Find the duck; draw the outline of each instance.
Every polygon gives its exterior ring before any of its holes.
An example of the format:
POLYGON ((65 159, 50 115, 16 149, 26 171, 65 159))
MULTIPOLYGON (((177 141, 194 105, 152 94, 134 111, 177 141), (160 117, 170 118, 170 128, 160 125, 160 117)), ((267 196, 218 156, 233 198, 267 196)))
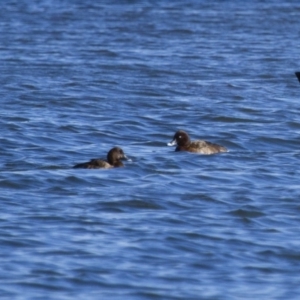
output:
POLYGON ((117 167, 123 167, 124 165, 121 160, 126 159, 124 160, 129 160, 129 158, 125 155, 123 150, 122 149, 118 147, 113 147, 115 148, 110 149, 108 153, 107 154, 107 160, 99 159, 92 159, 88 162, 76 164, 73 168, 99 169, 102 168, 106 169, 117 167))
POLYGON ((191 141, 189 136, 188 133, 182 130, 178 130, 175 134, 172 141, 169 143, 167 143, 168 146, 172 146, 177 145, 175 151, 185 151, 204 154, 213 154, 222 152, 226 152, 228 151, 225 147, 209 142, 203 140, 199 140, 191 141))

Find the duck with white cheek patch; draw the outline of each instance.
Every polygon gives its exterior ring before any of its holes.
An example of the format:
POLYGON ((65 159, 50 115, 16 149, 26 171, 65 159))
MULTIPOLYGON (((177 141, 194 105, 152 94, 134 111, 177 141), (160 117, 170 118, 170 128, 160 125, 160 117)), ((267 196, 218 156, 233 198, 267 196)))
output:
POLYGON ((199 140, 191 141, 188 134, 184 131, 182 130, 178 130, 175 134, 172 141, 166 145, 171 146, 177 145, 175 151, 185 151, 204 154, 213 154, 217 153, 226 152, 228 151, 225 147, 202 140, 199 140))

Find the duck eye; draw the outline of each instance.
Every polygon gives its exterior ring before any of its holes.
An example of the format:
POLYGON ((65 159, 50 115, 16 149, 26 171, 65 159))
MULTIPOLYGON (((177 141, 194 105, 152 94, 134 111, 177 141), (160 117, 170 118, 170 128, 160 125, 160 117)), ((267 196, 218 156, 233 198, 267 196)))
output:
POLYGON ((183 137, 181 135, 177 138, 181 139, 183 137))

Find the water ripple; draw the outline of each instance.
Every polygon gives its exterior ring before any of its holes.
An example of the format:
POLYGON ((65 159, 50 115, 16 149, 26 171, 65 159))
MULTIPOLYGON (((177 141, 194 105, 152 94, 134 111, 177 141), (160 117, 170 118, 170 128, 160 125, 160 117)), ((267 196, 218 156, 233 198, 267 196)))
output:
POLYGON ((294 75, 298 53, 298 4, 292 1, 249 2, 239 5, 233 2, 162 1, 158 3, 123 1, 67 1, 55 3, 47 0, 26 2, 7 1, 0 11, 1 91, 1 122, 0 223, 2 263, 0 296, 10 299, 38 298, 59 299, 155 299, 224 299, 299 299, 300 290, 297 280, 299 257, 299 188, 298 179, 299 83, 294 75), (203 139, 226 146, 230 152, 209 156, 176 151, 166 146, 178 128, 188 131, 192 139, 203 139), (104 157, 113 146, 120 146, 131 159, 124 167, 107 170, 81 170, 72 168, 76 163, 104 157))

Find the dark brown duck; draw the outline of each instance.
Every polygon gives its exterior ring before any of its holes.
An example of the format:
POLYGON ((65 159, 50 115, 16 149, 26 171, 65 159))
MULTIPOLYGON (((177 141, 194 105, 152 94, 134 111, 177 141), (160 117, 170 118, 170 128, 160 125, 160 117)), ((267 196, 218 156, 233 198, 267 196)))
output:
POLYGON ((203 140, 199 140, 191 141, 188 134, 184 131, 180 130, 175 133, 175 134, 172 141, 166 145, 171 146, 177 145, 175 151, 186 151, 205 154, 211 154, 223 152, 227 152, 228 151, 225 147, 215 144, 203 140))
POLYGON ((92 159, 88 162, 78 164, 73 167, 75 168, 79 168, 96 169, 103 168, 108 169, 106 168, 122 167, 124 166, 121 160, 126 159, 124 160, 129 160, 121 148, 117 147, 114 147, 108 152, 107 157, 107 161, 106 161, 102 159, 92 159))

